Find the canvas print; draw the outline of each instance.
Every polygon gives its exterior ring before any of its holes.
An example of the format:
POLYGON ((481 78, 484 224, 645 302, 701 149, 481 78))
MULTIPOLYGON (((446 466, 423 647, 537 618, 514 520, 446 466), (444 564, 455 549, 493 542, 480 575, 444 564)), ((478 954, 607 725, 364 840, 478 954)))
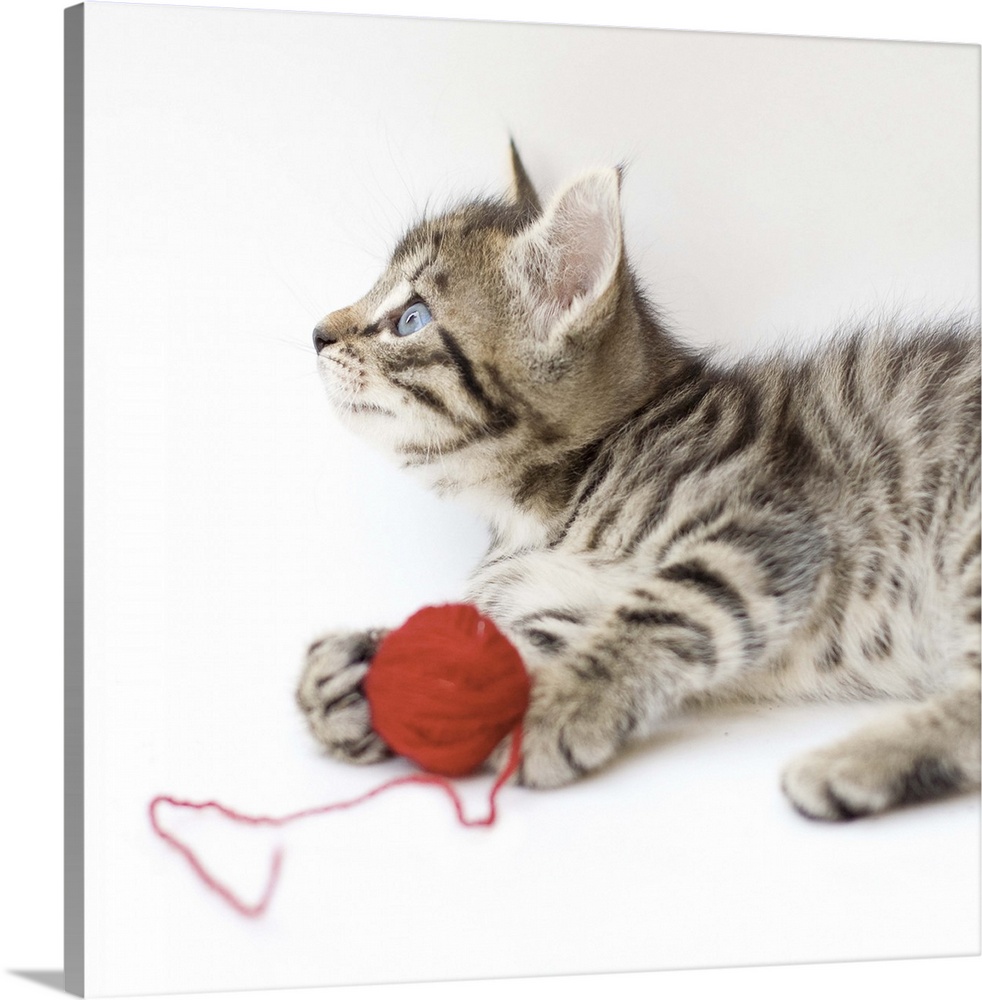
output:
POLYGON ((69 989, 94 995, 417 981, 976 954, 979 949, 980 653, 979 47, 88 3, 66 12, 69 170, 69 261, 69 455, 79 515, 69 532, 68 742, 70 751, 67 938, 69 989))

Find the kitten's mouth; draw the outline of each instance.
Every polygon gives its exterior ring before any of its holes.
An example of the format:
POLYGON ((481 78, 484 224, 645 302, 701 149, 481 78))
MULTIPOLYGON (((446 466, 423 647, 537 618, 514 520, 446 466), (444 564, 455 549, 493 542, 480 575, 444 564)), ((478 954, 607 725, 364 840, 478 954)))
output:
POLYGON ((395 413, 383 406, 362 398, 368 388, 366 374, 360 365, 354 364, 350 360, 322 354, 318 356, 321 377, 325 383, 332 406, 340 413, 346 416, 351 415, 396 417, 395 413))
POLYGON ((361 366, 352 363, 350 359, 346 359, 332 355, 318 354, 318 366, 321 375, 332 395, 336 392, 348 394, 360 392, 364 390, 366 386, 365 373, 361 366))
POLYGON ((322 365, 324 371, 340 371, 348 375, 357 377, 360 373, 360 366, 353 365, 350 359, 339 355, 320 352, 317 355, 318 363, 322 365))

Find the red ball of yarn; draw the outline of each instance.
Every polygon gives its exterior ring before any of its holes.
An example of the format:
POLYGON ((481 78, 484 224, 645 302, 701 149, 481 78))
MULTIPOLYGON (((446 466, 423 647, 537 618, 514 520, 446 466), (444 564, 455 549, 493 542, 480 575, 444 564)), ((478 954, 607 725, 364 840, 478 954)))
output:
POLYGON ((528 704, 530 683, 519 653, 491 620, 468 604, 425 607, 383 638, 363 683, 370 709, 373 728, 395 752, 410 759, 429 772, 449 776, 461 776, 475 769, 523 719, 528 704))

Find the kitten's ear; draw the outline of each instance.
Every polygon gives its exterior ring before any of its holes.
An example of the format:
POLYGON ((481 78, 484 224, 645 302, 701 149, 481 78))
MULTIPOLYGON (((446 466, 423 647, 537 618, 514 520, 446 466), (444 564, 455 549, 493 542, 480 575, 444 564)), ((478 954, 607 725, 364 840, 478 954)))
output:
POLYGON ((619 199, 620 173, 614 168, 583 174, 555 196, 535 223, 516 237, 511 245, 508 271, 513 283, 529 309, 533 335, 546 340, 554 339, 596 318, 595 311, 610 299, 606 294, 614 285, 622 253, 622 234, 619 199))
POLYGON ((541 203, 524 167, 513 138, 510 142, 511 165, 512 169, 511 198, 513 203, 527 212, 530 217, 537 216, 541 211, 541 203))

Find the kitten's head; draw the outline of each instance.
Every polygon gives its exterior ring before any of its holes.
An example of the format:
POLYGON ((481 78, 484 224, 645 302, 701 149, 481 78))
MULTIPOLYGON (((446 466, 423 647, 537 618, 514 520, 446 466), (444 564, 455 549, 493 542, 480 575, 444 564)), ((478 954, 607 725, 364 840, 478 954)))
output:
POLYGON ((619 200, 620 174, 614 168, 580 175, 542 206, 512 146, 513 181, 508 198, 470 202, 412 228, 398 244, 384 273, 363 299, 322 319, 313 332, 320 370, 338 413, 356 430, 399 455, 408 464, 467 453, 487 458, 516 453, 519 446, 581 443, 639 404, 647 363, 646 337, 638 318, 639 302, 624 259, 619 200))

